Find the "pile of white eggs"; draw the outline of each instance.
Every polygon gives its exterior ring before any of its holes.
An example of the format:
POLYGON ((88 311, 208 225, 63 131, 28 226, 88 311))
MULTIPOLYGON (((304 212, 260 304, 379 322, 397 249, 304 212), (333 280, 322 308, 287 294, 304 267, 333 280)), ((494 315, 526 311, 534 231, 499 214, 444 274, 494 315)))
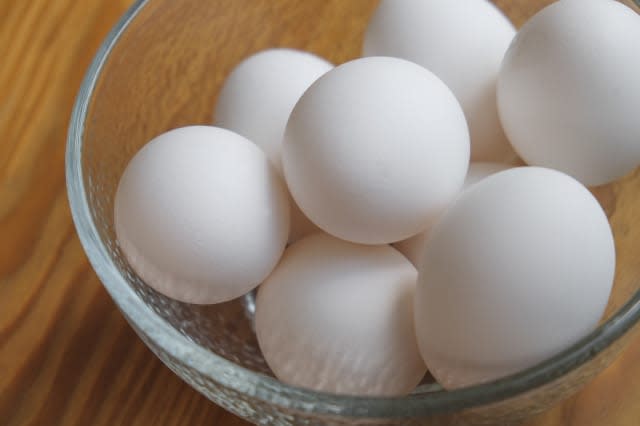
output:
POLYGON ((115 228, 120 247, 132 267, 147 284, 168 296, 187 303, 214 304, 237 298, 257 287, 255 327, 260 348, 273 373, 283 382, 324 392, 391 397, 412 392, 428 370, 447 389, 485 382, 525 369, 571 346, 595 328, 605 309, 614 279, 615 247, 607 216, 587 188, 617 180, 640 164, 640 15, 614 0, 561 0, 540 11, 518 33, 496 7, 486 0, 382 0, 365 34, 364 57, 336 66, 314 55, 290 49, 271 49, 256 54, 239 63, 224 83, 215 108, 215 125, 179 128, 156 137, 137 153, 124 172, 115 197, 115 228), (514 167, 518 155, 529 167, 514 167))

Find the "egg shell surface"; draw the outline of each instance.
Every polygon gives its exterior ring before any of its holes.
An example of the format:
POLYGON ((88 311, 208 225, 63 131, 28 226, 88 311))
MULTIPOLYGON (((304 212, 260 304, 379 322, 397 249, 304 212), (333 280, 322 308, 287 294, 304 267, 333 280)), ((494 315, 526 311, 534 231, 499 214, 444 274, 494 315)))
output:
POLYGON ((288 123, 283 144, 283 162, 286 180, 293 197, 306 215, 323 230, 342 239, 363 244, 380 244, 398 241, 422 231, 459 191, 467 171, 469 156, 469 138, 464 114, 453 94, 435 75, 420 66, 401 59, 385 57, 372 57, 351 61, 337 67, 325 74, 308 89, 294 108, 288 123))
POLYGON ((414 267, 397 251, 389 246, 367 246, 347 242, 319 233, 307 237, 288 247, 280 264, 258 290, 255 319, 257 339, 265 359, 277 377, 285 383, 319 391, 341 394, 367 396, 398 396, 412 392, 427 371, 418 351, 413 326, 412 300, 417 273, 414 267))
POLYGON ((601 185, 622 177, 640 164, 640 120, 636 117, 640 107, 640 85, 637 80, 640 73, 640 16, 627 6, 612 0, 561 0, 543 9, 524 25, 512 43, 504 59, 498 82, 498 103, 500 115, 505 131, 519 155, 527 164, 558 169, 572 176, 589 186, 601 185))
POLYGON ((611 229, 602 208, 588 190, 576 180, 558 171, 536 167, 519 167, 497 173, 482 180, 464 191, 431 230, 424 249, 415 298, 415 325, 421 354, 434 377, 446 388, 457 388, 493 380, 530 367, 566 349, 593 330, 604 312, 612 286, 615 267, 615 249, 611 229))
POLYGON ((225 129, 207 126, 190 126, 169 131, 153 139, 134 156, 126 168, 116 192, 114 217, 116 234, 120 247, 131 266, 146 283, 161 293, 177 300, 197 304, 211 304, 227 301, 245 294, 262 282, 275 266, 283 253, 289 229, 289 207, 287 193, 284 183, 263 152, 254 144, 243 137, 225 129))

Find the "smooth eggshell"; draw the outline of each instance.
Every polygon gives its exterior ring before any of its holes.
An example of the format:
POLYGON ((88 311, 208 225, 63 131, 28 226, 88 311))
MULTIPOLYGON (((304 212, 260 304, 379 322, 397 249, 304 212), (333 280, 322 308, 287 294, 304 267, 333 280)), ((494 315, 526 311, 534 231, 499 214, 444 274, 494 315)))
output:
POLYGON ((466 115, 471 137, 471 161, 509 162, 515 158, 515 154, 504 134, 497 113, 495 88, 498 74, 503 56, 515 34, 514 27, 495 5, 485 0, 382 0, 368 25, 363 50, 365 56, 396 56, 415 62, 430 70, 445 82, 457 97, 466 115))
MULTIPOLYGON (((428 229, 414 236, 402 241, 393 244, 394 247, 409 259, 414 266, 418 267, 421 260, 424 246, 429 233, 430 225, 428 229)), ((476 162, 470 164, 462 190, 492 174, 505 170, 513 166, 499 163, 480 162, 476 162)))
POLYGON ((640 164, 640 122, 636 113, 640 110, 640 54, 640 16, 630 8, 612 0, 561 0, 547 7, 536 15, 519 31, 504 59, 498 85, 498 101, 500 116, 506 132, 516 150, 528 164, 558 169, 591 186, 607 183, 623 176, 640 164))
POLYGON ((417 348, 413 325, 412 300, 417 273, 414 267, 398 252, 390 246, 365 246, 342 241, 325 234, 315 234, 299 241, 288 248, 280 264, 258 290, 255 319, 257 339, 265 359, 278 379, 289 384, 320 391, 342 394, 369 396, 398 396, 412 392, 427 371, 417 348))
MULTIPOLYGON (((215 122, 217 126, 229 129, 247 138, 262 148, 278 171, 282 174, 281 153, 282 138, 288 118, 294 106, 304 92, 314 81, 333 67, 331 63, 313 54, 293 49, 283 48, 274 48, 265 50, 252 55, 240 62, 227 77, 220 91, 215 108, 215 122)), ((292 201, 290 243, 304 236, 319 230, 304 215, 292 201)))
POLYGON ((464 191, 432 229, 427 240, 420 270, 414 306, 416 330, 421 354, 434 377, 446 388, 456 388, 493 380, 530 367, 569 347, 595 328, 605 309, 612 286, 615 266, 615 249, 611 229, 602 208, 588 190, 576 180, 558 171, 535 167, 520 167, 500 172, 480 181, 464 191))
POLYGON ((260 149, 243 137, 225 129, 206 126, 192 126, 172 130, 157 137, 142 148, 129 163, 120 181, 115 198, 115 230, 120 247, 132 267, 147 284, 165 295, 187 303, 208 304, 223 302, 243 295, 262 282, 275 266, 283 253, 289 229, 289 208, 287 191, 281 178, 260 149))
POLYGON ((413 63, 398 58, 375 57, 355 60, 337 67, 325 74, 308 89, 294 108, 288 123, 283 144, 283 162, 286 180, 294 198, 304 213, 321 229, 339 238, 358 243, 379 244, 399 241, 424 230, 432 218, 438 214, 458 192, 466 174, 469 158, 469 136, 463 112, 451 91, 431 72, 413 63))

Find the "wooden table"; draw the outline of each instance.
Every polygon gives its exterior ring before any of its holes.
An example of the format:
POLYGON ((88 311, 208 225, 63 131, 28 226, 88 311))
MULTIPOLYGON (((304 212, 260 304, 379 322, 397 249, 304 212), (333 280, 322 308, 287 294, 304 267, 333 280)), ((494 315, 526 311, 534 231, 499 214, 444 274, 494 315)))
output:
MULTIPOLYGON (((189 387, 162 365, 134 334, 112 302, 89 265, 75 233, 67 203, 64 176, 65 139, 71 108, 83 74, 99 44, 113 24, 129 5, 132 0, 0 0, 0 234, 2 238, 0 245, 0 425, 242 425, 246 423, 214 405, 189 387)), ((640 422, 640 340, 635 340, 618 361, 579 394, 532 422, 529 426, 586 425, 637 426, 640 422)))

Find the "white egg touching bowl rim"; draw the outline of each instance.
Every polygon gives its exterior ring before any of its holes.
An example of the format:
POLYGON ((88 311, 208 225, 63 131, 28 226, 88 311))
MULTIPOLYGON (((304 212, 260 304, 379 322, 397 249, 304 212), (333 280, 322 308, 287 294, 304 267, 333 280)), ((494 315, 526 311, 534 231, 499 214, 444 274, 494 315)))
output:
POLYGON ((66 156, 66 180, 72 216, 81 242, 93 268, 110 295, 143 340, 149 341, 166 352, 161 358, 167 357, 181 365, 197 372, 213 382, 267 404, 305 413, 350 417, 383 418, 403 418, 417 416, 426 416, 489 404, 513 397, 547 384, 563 376, 592 359, 622 336, 640 320, 640 290, 608 320, 587 336, 563 352, 529 369, 499 380, 458 390, 415 393, 405 397, 387 398, 355 397, 321 393, 286 385, 271 377, 248 370, 200 346, 180 333, 142 301, 120 273, 106 246, 101 239, 91 213, 83 181, 82 154, 85 123, 89 106, 98 78, 111 51, 131 22, 150 0, 137 0, 113 28, 99 49, 84 78, 73 109, 68 134, 66 156))

